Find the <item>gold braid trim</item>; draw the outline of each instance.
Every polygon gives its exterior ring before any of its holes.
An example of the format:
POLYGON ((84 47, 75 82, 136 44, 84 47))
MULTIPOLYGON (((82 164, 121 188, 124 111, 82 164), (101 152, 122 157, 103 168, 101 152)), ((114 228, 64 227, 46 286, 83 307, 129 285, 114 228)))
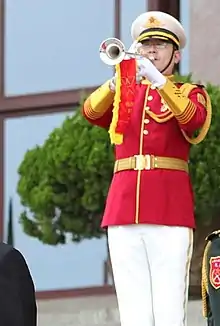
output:
POLYGON ((206 318, 207 318, 208 314, 207 300, 208 294, 208 279, 207 262, 207 257, 208 251, 210 247, 211 243, 211 241, 208 241, 205 247, 203 256, 202 265, 202 273, 201 290, 202 299, 203 309, 203 317, 206 318))
POLYGON ((120 66, 118 63, 115 67, 116 73, 117 74, 115 90, 114 102, 113 115, 112 121, 109 129, 110 139, 112 144, 121 144, 123 141, 123 135, 116 132, 116 128, 118 120, 119 114, 119 108, 121 100, 121 73, 120 66))
POLYGON ((147 111, 147 114, 154 120, 159 123, 163 123, 168 121, 175 116, 174 115, 171 111, 169 112, 167 112, 163 114, 158 115, 150 111, 147 111))
MULTIPOLYGON (((197 136, 193 138, 189 137, 183 130, 181 130, 185 139, 191 144, 195 145, 198 144, 204 140, 210 128, 212 116, 212 107, 210 98, 206 90, 204 89, 202 90, 205 92, 206 98, 206 104, 207 114, 206 119, 198 135, 199 136, 197 136)), ((197 87, 197 85, 187 84, 183 84, 185 85, 182 85, 180 89, 181 89, 183 95, 187 97, 193 88, 197 87)))
MULTIPOLYGON (((155 121, 159 123, 163 123, 168 121, 174 117, 174 115, 171 110, 169 112, 165 112, 160 114, 156 114, 149 110, 145 112, 155 121)), ((141 84, 146 85, 152 85, 147 79, 143 79, 141 82, 141 84)), ((167 79, 171 80, 169 81, 174 81, 174 75, 169 75, 171 76, 167 76, 167 79)), ((161 96, 162 100, 164 98, 159 94, 161 96)))

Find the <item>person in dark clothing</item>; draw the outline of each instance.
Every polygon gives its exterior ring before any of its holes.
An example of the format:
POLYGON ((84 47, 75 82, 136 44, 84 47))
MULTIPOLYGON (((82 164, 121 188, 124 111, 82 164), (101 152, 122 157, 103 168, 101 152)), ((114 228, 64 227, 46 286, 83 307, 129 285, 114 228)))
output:
POLYGON ((23 256, 19 251, 6 243, 0 242, 0 326, 37 326, 37 308, 35 294, 35 288, 29 269, 23 256))
POLYGON ((220 230, 216 230, 207 236, 206 240, 207 242, 205 247, 203 256, 202 273, 202 288, 203 310, 203 316, 206 318, 208 326, 220 326, 220 311, 219 313, 220 305, 220 230))

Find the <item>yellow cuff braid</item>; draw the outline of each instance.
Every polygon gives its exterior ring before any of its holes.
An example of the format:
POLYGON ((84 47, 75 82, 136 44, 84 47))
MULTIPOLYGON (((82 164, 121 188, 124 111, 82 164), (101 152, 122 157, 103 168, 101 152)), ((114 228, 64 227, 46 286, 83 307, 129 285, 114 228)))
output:
POLYGON ((88 97, 84 104, 84 111, 87 117, 94 120, 102 117, 104 114, 109 108, 113 103, 114 99, 114 93, 110 90, 109 86, 110 80, 108 80, 88 97))

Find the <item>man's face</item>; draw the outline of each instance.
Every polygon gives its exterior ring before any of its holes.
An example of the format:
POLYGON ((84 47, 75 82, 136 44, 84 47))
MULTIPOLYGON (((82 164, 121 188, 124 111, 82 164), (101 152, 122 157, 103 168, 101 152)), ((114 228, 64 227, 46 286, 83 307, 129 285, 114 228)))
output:
MULTIPOLYGON (((138 50, 139 53, 145 57, 149 58, 153 63, 159 71, 161 71, 168 65, 173 53, 173 44, 170 43, 159 39, 150 39, 144 41, 138 50)), ((173 56, 172 61, 166 71, 164 71, 164 74, 172 74, 175 63, 176 65, 180 60, 180 52, 176 49, 173 56)))

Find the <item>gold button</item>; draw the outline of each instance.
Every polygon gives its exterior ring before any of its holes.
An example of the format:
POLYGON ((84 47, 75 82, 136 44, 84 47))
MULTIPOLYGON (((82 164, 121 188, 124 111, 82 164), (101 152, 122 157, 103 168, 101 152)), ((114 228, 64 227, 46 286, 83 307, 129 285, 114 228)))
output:
POLYGON ((153 98, 154 97, 150 95, 149 97, 148 95, 148 99, 150 102, 153 98))
POLYGON ((144 123, 147 124, 150 122, 149 119, 144 119, 144 123))
POLYGON ((143 132, 145 136, 146 135, 148 134, 148 130, 144 130, 143 132))
POLYGON ((148 106, 144 108, 146 109, 144 110, 149 111, 150 109, 150 107, 148 106))

